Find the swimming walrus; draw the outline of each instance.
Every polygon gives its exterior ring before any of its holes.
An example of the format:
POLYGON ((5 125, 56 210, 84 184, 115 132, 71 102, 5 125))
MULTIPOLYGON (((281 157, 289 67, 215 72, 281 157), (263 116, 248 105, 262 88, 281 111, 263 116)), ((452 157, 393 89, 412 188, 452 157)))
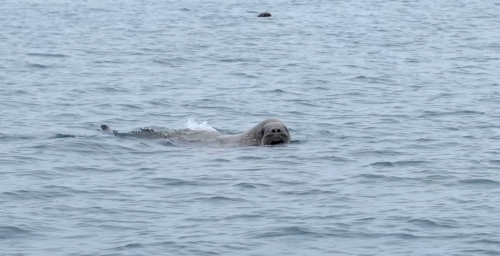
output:
POLYGON ((264 146, 282 144, 289 144, 291 140, 290 132, 285 124, 279 120, 275 119, 268 119, 261 122, 246 132, 234 135, 224 135, 212 130, 195 130, 187 128, 176 130, 168 130, 160 131, 149 128, 142 128, 132 132, 126 133, 121 133, 115 130, 112 131, 110 127, 106 125, 101 125, 102 131, 112 132, 117 136, 129 136, 143 138, 152 138, 156 139, 160 138, 171 139, 181 139, 186 141, 209 142, 217 142, 223 144, 245 145, 252 146, 264 146))

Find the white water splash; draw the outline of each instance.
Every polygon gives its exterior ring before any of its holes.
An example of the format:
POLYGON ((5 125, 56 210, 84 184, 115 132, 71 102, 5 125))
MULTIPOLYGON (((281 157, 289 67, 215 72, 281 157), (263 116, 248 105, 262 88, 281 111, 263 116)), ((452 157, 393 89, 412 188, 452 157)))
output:
POLYGON ((217 130, 208 124, 207 121, 205 121, 199 122, 192 118, 189 118, 186 124, 186 128, 193 130, 201 130, 214 131, 216 132, 217 130))

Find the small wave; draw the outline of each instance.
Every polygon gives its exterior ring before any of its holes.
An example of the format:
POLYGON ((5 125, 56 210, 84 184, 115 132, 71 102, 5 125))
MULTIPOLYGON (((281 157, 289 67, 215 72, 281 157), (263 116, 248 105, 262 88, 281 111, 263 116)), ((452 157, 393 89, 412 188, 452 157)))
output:
POLYGON ((265 215, 255 214, 236 214, 238 215, 233 215, 223 218, 228 220, 239 219, 254 219, 261 218, 265 215))
POLYGON ((375 167, 377 168, 384 167, 393 167, 394 165, 390 162, 376 162, 369 165, 375 167))
POLYGON ((246 189, 253 189, 258 187, 254 185, 249 183, 241 183, 234 185, 234 186, 246 189))
POLYGON ((467 185, 476 186, 486 188, 499 188, 500 186, 500 182, 494 180, 486 179, 465 179, 460 181, 459 182, 459 183, 467 185))
POLYGON ((221 203, 238 202, 245 202, 246 200, 239 198, 233 198, 221 196, 216 196, 208 198, 203 198, 203 201, 207 201, 206 200, 210 202, 221 203))
POLYGON ((454 178, 454 176, 448 175, 430 175, 425 178, 425 179, 430 181, 437 180, 449 180, 454 178))
POLYGON ((221 62, 234 63, 239 62, 257 62, 260 60, 256 59, 249 59, 239 58, 235 58, 233 59, 222 59, 218 61, 221 62))
POLYGON ((279 228, 275 230, 271 231, 263 232, 254 236, 256 238, 268 238, 273 237, 292 236, 305 236, 320 237, 324 236, 320 233, 314 232, 304 228, 296 227, 287 227, 285 228, 279 228))
POLYGON ((479 239, 481 240, 477 240, 468 242, 469 243, 475 243, 473 244, 477 243, 484 244, 496 245, 500 245, 500 241, 485 239, 479 239))
POLYGON ((380 175, 376 174, 363 174, 355 176, 355 178, 361 178, 367 181, 364 182, 377 182, 381 180, 388 181, 398 181, 411 180, 411 178, 405 178, 393 176, 380 175))
POLYGON ((373 183, 382 181, 387 182, 420 182, 424 181, 420 178, 406 177, 391 176, 387 175, 373 174, 361 174, 353 177, 362 179, 363 184, 364 183, 373 183))
POLYGON ((308 183, 302 180, 281 180, 277 182, 284 185, 301 185, 306 184, 308 183))
POLYGON ((500 251, 496 250, 488 250, 482 249, 479 249, 475 250, 463 250, 460 252, 466 253, 463 255, 500 255, 500 251))
POLYGON ((155 63, 163 65, 174 66, 178 66, 184 63, 190 62, 191 60, 179 57, 175 58, 167 59, 157 59, 153 60, 153 63, 155 63))
POLYGON ((351 79, 349 80, 356 81, 361 81, 369 83, 373 83, 388 84, 393 84, 397 81, 393 80, 384 78, 371 77, 363 76, 358 76, 351 79))
POLYGON ((2 195, 11 198, 15 200, 32 199, 45 199, 49 198, 49 199, 65 197, 69 197, 72 195, 70 194, 65 192, 53 191, 44 191, 46 190, 40 191, 16 190, 18 191, 14 191, 8 192, 10 191, 2 192, 0 195, 2 195))
POLYGON ((281 89, 276 89, 272 90, 272 89, 270 90, 261 90, 257 91, 258 93, 263 94, 281 95, 286 95, 284 94, 291 95, 301 95, 298 93, 281 89))
POLYGON ((0 141, 7 142, 13 141, 26 140, 32 140, 38 138, 35 136, 17 135, 9 135, 0 133, 0 141))
POLYGON ((140 243, 130 243, 132 244, 128 244, 122 247, 125 248, 130 248, 128 249, 133 248, 138 248, 145 247, 140 243))
POLYGON ((367 218, 363 218, 355 220, 355 222, 360 223, 371 222, 376 220, 377 219, 373 217, 369 217, 367 218))
POLYGON ((143 109, 139 106, 138 106, 130 104, 118 104, 118 106, 120 106, 130 109, 143 109))
POLYGON ((233 162, 231 160, 222 158, 217 158, 212 160, 214 162, 233 162))
POLYGON ((352 162, 353 160, 341 157, 335 156, 331 155, 333 156, 326 156, 314 158, 316 159, 325 160, 325 161, 338 162, 352 162))
POLYGON ((486 112, 477 111, 465 110, 461 110, 459 111, 444 112, 432 111, 426 111, 421 115, 419 116, 420 118, 425 117, 432 117, 451 116, 457 116, 464 115, 468 116, 475 115, 484 115, 485 113, 486 112))
POLYGON ((129 91, 126 89, 119 88, 113 87, 107 86, 109 87, 97 87, 96 89, 101 91, 113 93, 118 92, 124 92, 128 93, 129 91))
POLYGON ((429 162, 423 161, 419 161, 409 160, 407 161, 400 161, 393 163, 397 166, 419 166, 427 164, 429 162))
POLYGON ((31 232, 25 229, 13 226, 0 226, 0 239, 5 239, 16 238, 24 236, 27 236, 31 234, 31 232))
POLYGON ((266 159, 262 157, 252 156, 241 156, 236 158, 238 159, 236 160, 264 160, 266 159))
POLYGON ((43 57, 60 58, 69 57, 69 56, 62 54, 49 54, 45 53, 47 54, 41 53, 29 53, 26 55, 32 56, 43 57))
POLYGON ((99 64, 114 64, 123 63, 123 61, 119 60, 97 60, 93 61, 94 63, 99 64))
POLYGON ((198 182, 195 182, 191 181, 178 179, 172 178, 155 178, 151 180, 154 182, 162 185, 169 186, 195 186, 202 185, 198 182))
POLYGON ((303 196, 312 195, 314 196, 324 194, 328 195, 337 194, 337 192, 335 191, 325 190, 315 189, 311 189, 309 190, 298 191, 294 190, 292 191, 288 191, 278 192, 281 194, 288 195, 292 195, 303 196))
POLYGON ((500 166, 500 160, 490 160, 489 162, 493 165, 498 166, 500 166))
POLYGON ((406 166, 421 166, 427 163, 426 161, 416 161, 408 160, 410 161, 406 161, 388 162, 376 162, 369 165, 372 166, 376 168, 393 167, 406 166))
POLYGON ((260 187, 267 187, 271 186, 267 184, 256 183, 252 183, 242 182, 244 183, 239 183, 232 186, 248 189, 252 189, 260 187))
POLYGON ((12 93, 14 94, 21 95, 25 95, 30 94, 26 91, 22 90, 17 90, 12 93))
POLYGON ((162 145, 168 147, 174 147, 183 146, 185 143, 177 138, 169 138, 171 139, 166 139, 159 142, 162 145))
POLYGON ((359 178, 374 179, 385 179, 388 177, 384 175, 372 174, 362 174, 360 175, 355 176, 355 178, 359 178))
POLYGON ((229 74, 245 78, 258 78, 258 76, 251 75, 243 72, 232 72, 229 74))
POLYGON ((430 220, 422 219, 412 219, 407 222, 409 222, 416 225, 424 227, 437 228, 454 228, 453 226, 444 224, 440 224, 430 220))
POLYGON ((313 90, 327 91, 331 90, 327 87, 318 86, 316 87, 310 88, 313 90))
POLYGON ((87 11, 94 12, 115 12, 114 10, 101 8, 91 8, 87 11))
POLYGON ((446 93, 441 93, 437 95, 430 98, 428 99, 431 101, 433 101, 437 99, 445 98, 449 98, 457 96, 456 94, 446 93))
POLYGON ((46 65, 31 63, 27 65, 29 66, 29 67, 42 69, 49 68, 51 67, 47 65, 46 65))
POLYGON ((209 122, 205 121, 199 122, 194 119, 190 118, 185 125, 186 127, 187 128, 193 130, 200 130, 213 131, 215 132, 218 131, 207 123, 209 122))

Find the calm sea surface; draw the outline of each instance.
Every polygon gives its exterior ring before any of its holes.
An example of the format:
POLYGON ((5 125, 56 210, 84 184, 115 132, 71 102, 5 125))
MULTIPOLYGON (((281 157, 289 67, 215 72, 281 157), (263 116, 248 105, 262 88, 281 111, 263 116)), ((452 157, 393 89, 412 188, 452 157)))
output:
POLYGON ((494 0, 350 1, 305 0, 249 1, 235 0, 137 1, 1 0, 0 5, 0 255, 379 255, 500 255, 500 4, 494 0), (225 133, 241 133, 267 118, 279 118, 291 128, 293 144, 274 147, 225 147, 214 145, 176 145, 157 140, 115 137, 98 131, 102 123, 124 132, 141 127, 172 128, 207 125, 225 133), (273 13, 271 18, 256 18, 263 10, 273 13))

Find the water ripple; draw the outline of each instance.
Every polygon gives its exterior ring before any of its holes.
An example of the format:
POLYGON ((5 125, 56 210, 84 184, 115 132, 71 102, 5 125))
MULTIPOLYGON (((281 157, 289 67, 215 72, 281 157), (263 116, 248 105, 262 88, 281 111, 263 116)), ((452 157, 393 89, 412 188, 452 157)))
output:
POLYGON ((464 185, 477 187, 480 188, 500 188, 500 182, 498 181, 487 179, 464 179, 466 180, 461 180, 459 183, 464 185))
POLYGON ((26 55, 39 57, 56 58, 62 58, 69 57, 69 56, 62 54, 57 54, 41 53, 29 53, 26 55))
POLYGON ((15 239, 26 238, 30 237, 39 236, 40 235, 36 233, 27 229, 18 227, 16 226, 0 226, 0 239, 4 240, 11 239, 15 239))

